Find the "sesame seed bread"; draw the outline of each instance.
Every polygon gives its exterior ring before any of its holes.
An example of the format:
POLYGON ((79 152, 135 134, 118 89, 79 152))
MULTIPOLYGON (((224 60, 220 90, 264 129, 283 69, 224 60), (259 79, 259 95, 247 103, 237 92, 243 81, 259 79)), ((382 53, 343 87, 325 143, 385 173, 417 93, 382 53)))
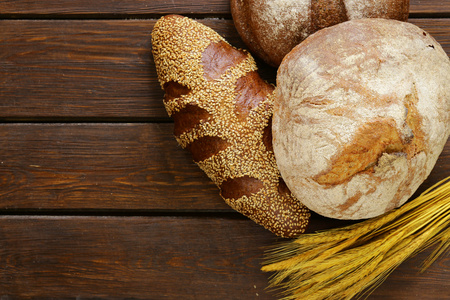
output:
POLYGON ((284 56, 294 47, 311 34, 319 30, 351 19, 372 18, 386 18, 404 21, 408 20, 409 0, 379 0, 375 1, 359 0, 319 0, 315 1, 307 0, 231 0, 231 10, 236 29, 251 52, 269 64, 277 67, 281 62, 284 56))
POLYGON ((342 219, 360 219, 374 217, 402 205, 428 176, 435 164, 450 134, 450 60, 440 45, 426 32, 411 23, 382 19, 363 19, 349 21, 318 31, 293 49, 284 59, 278 71, 273 120, 273 146, 278 165, 283 178, 293 194, 312 210, 327 217, 342 219))
POLYGON ((174 119, 174 134, 179 144, 191 152, 194 160, 199 166, 220 189, 221 196, 231 207, 281 237, 294 237, 305 231, 310 215, 309 210, 292 196, 280 176, 272 149, 271 120, 273 109, 273 95, 274 87, 261 79, 257 73, 257 67, 252 57, 248 52, 233 48, 218 34, 211 29, 189 18, 170 14, 158 20, 152 32, 152 51, 160 84, 165 91, 164 104, 168 113, 174 119))

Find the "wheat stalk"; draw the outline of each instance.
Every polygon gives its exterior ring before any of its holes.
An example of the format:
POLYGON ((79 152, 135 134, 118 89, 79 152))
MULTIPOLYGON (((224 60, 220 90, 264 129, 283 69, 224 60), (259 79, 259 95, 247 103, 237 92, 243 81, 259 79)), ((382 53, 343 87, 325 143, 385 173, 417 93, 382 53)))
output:
POLYGON ((425 191, 420 196, 397 209, 376 218, 342 228, 333 229, 305 235, 281 245, 267 252, 262 270, 266 272, 275 272, 271 277, 269 287, 282 290, 283 299, 351 299, 356 296, 368 295, 387 278, 390 273, 405 260, 432 245, 439 244, 423 265, 423 271, 437 258, 450 248, 450 176, 425 191))

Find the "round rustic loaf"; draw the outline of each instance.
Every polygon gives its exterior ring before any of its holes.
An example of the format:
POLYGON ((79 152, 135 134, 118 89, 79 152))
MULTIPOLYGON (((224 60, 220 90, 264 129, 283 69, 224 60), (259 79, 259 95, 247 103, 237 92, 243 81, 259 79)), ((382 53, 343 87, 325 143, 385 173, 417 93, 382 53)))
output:
POLYGON ((359 0, 319 0, 315 1, 307 0, 231 0, 231 10, 234 22, 238 32, 250 51, 271 65, 278 66, 286 54, 309 35, 319 30, 351 19, 372 18, 386 18, 407 21, 409 11, 409 0, 379 0, 375 1, 359 0))
POLYGON ((293 194, 312 210, 324 216, 342 219, 360 219, 374 217, 401 205, 410 197, 431 172, 448 138, 450 131, 450 60, 439 44, 426 32, 411 23, 381 19, 363 19, 349 21, 317 32, 293 49, 284 59, 277 73, 277 84, 273 120, 273 146, 278 166, 283 178, 293 194))

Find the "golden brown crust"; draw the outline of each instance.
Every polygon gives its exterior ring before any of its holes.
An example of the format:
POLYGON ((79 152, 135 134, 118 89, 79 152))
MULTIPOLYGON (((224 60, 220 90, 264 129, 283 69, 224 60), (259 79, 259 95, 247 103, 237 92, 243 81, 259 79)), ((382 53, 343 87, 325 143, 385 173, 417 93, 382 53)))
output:
POLYGON ((232 47, 221 37, 211 29, 188 18, 177 16, 165 16, 157 22, 152 33, 153 54, 161 86, 166 89, 165 106, 169 115, 173 116, 175 121, 175 137, 182 147, 188 149, 199 166, 221 190, 221 195, 230 206, 281 237, 295 237, 305 230, 310 216, 309 210, 295 198, 291 194, 283 184, 273 155, 270 137, 270 121, 272 114, 274 87, 258 77, 256 64, 249 53, 232 47))
POLYGON ((351 143, 344 145, 338 156, 333 161, 329 170, 313 179, 320 184, 333 185, 340 184, 351 179, 354 175, 363 171, 373 172, 373 168, 383 153, 402 153, 405 146, 402 141, 393 119, 379 119, 365 123, 357 130, 351 143))
POLYGON ((384 18, 404 21, 408 20, 409 6, 409 0, 379 0, 375 1, 355 0, 231 0, 231 10, 234 22, 238 32, 250 51, 272 66, 278 66, 289 51, 311 34, 319 30, 351 19, 370 18, 384 18))

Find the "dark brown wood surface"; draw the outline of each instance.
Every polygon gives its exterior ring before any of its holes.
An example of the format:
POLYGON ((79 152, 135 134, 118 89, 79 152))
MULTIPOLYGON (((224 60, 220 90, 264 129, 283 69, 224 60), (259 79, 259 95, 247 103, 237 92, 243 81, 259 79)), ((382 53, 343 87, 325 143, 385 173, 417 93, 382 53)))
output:
MULTIPOLYGON (((150 43, 150 36, 155 20, 2 20, 0 24, 2 31, 2 42, 0 46, 1 63, 0 78, 4 78, 0 95, 3 103, 0 120, 33 120, 37 118, 54 119, 68 118, 72 121, 83 120, 99 120, 142 121, 169 120, 162 104, 163 93, 157 80, 152 59, 150 43)), ((409 20, 433 35, 446 51, 450 54, 450 19, 433 19, 428 18, 409 20)), ((239 38, 231 20, 201 19, 202 23, 211 27, 227 39, 233 45, 241 48, 245 45, 239 38)), ((275 70, 260 63, 262 75, 266 79, 274 83, 275 70)))
MULTIPOLYGON (((0 290, 11 299, 27 298, 34 299, 215 299, 275 299, 274 294, 266 290, 267 275, 258 271, 263 250, 277 242, 273 235, 245 219, 216 217, 91 217, 16 216, 0 218, 0 263, 2 270, 0 281, 0 290)), ((421 262, 426 258, 426 253, 422 253, 399 267, 390 277, 369 299, 423 299, 428 300, 447 299, 450 283, 444 274, 450 273, 450 259, 446 257, 441 259, 424 273, 419 274, 421 262)))
MULTIPOLYGON (((269 232, 233 211, 220 199, 217 189, 176 143, 172 135, 173 126, 162 105, 163 94, 157 81, 151 53, 150 33, 157 18, 170 12, 188 15, 213 28, 235 46, 245 47, 233 26, 227 0, 197 1, 173 0, 137 1, 133 0, 65 1, 4 1, 0 1, 0 299, 277 299, 276 294, 265 290, 269 275, 259 271, 264 249, 282 241, 269 232)), ((427 272, 419 273, 421 263, 431 252, 431 248, 402 264, 368 299, 450 299, 450 257, 442 256, 427 272)), ((411 1, 410 21, 428 31, 450 55, 450 0, 411 1)), ((418 192, 450 174, 450 142, 448 142, 433 171, 418 192)), ((314 215, 310 231, 344 225, 348 222, 332 220, 314 215)), ((258 61, 264 79, 274 82, 275 70, 258 61)))
MULTIPOLYGON (((128 15, 137 15, 141 16, 145 15, 166 14, 173 13, 189 15, 225 15, 229 18, 230 10, 229 0, 212 0, 208 1, 182 0, 154 0, 148 1, 126 0, 119 1, 113 0, 100 0, 96 1, 82 0, 47 0, 43 1, 27 0, 10 0, 8 1, 0 1, 0 13, 8 17, 21 17, 38 18, 44 16, 61 16, 92 15, 110 18, 114 17, 118 18, 128 15)), ((450 3, 446 0, 410 0, 410 12, 412 15, 419 14, 450 14, 450 3)))
MULTIPOLYGON (((222 200, 215 185, 205 176, 193 162, 187 151, 183 151, 172 136, 173 123, 88 123, 68 124, 54 123, 48 124, 8 123, 0 125, 0 148, 2 152, 0 163, 1 170, 0 191, 0 209, 74 209, 151 210, 209 210, 232 211, 222 200)), ((450 140, 439 159, 424 188, 445 178, 450 169, 450 140)))

